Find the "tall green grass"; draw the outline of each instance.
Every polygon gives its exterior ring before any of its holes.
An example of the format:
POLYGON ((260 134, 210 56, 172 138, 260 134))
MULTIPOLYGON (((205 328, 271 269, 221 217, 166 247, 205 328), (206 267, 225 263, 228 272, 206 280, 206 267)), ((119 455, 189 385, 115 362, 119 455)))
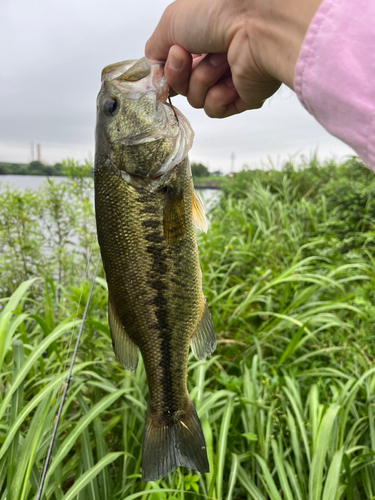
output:
MULTIPOLYGON (((374 335, 373 196, 375 184, 354 160, 345 165, 306 166, 301 171, 288 164, 283 172, 242 172, 224 186, 222 199, 210 215, 209 233, 198 236, 205 289, 219 342, 214 357, 199 363, 191 356, 188 373, 189 389, 205 433, 211 473, 203 475, 180 468, 163 480, 144 484, 141 479, 141 449, 148 390, 142 361, 134 375, 121 369, 113 355, 106 315, 107 292, 102 270, 98 279, 52 457, 43 498, 56 500, 194 499, 317 500, 369 500, 375 498, 375 390, 374 335), (341 209, 331 179, 341 188, 341 209), (356 171, 356 182, 347 183, 352 169, 356 171)), ((0 364, 2 383, 0 406, 0 500, 28 500, 35 499, 62 389, 90 285, 83 271, 74 277, 69 260, 63 261, 60 281, 59 263, 39 274, 35 268, 25 281, 4 289, 0 319, 0 364)), ((80 259, 85 245, 74 241, 74 266, 87 265, 89 257, 80 259)), ((83 215, 93 224, 90 206, 83 215)))

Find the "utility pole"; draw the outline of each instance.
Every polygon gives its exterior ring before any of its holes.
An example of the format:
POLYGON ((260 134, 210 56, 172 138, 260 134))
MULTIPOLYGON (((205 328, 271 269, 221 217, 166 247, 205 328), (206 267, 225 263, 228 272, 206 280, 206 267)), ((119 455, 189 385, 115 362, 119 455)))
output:
POLYGON ((235 159, 236 157, 234 152, 233 151, 230 157, 231 159, 231 171, 233 174, 234 169, 235 159))

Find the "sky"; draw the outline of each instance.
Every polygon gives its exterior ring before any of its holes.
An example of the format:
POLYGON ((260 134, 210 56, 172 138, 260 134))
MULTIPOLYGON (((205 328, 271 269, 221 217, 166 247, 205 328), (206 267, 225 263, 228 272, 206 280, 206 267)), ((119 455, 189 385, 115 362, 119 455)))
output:
MULTIPOLYGON (((164 0, 0 0, 0 161, 27 163, 36 158, 36 144, 41 144, 41 160, 51 165, 65 158, 73 158, 80 161, 93 159, 95 150, 94 139, 96 96, 100 86, 100 75, 103 67, 117 61, 141 58, 144 54, 144 46, 169 2, 164 0)), ((302 106, 293 91, 284 85, 262 108, 222 120, 208 118, 202 110, 193 109, 182 96, 178 96, 172 101, 189 119, 195 132, 195 139, 190 155, 191 160, 206 164, 211 171, 219 170, 227 174, 233 167, 236 172, 246 165, 250 167, 281 166, 283 161, 303 155, 309 157, 315 153, 322 159, 333 156, 338 159, 354 153, 352 149, 326 132, 302 106)))

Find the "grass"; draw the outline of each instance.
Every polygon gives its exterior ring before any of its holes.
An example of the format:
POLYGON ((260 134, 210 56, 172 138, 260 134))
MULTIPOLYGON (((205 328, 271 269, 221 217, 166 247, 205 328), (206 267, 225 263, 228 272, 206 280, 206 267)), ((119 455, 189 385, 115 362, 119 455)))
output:
MULTIPOLYGON (((373 198, 375 183, 355 159, 342 166, 309 164, 300 169, 287 165, 283 172, 243 172, 223 185, 223 197, 210 216, 211 224, 207 235, 198 235, 205 290, 219 341, 215 355, 201 363, 190 358, 188 377, 189 390, 203 425, 211 471, 203 476, 180 468, 163 480, 144 484, 141 479, 141 448, 148 390, 142 361, 135 374, 122 370, 113 355, 106 315, 107 291, 102 269, 96 286, 54 450, 43 498, 55 500, 210 499, 299 500, 369 500, 375 498, 375 406, 374 325, 373 198)), ((95 257, 85 257, 81 239, 76 241, 60 267, 34 267, 32 272, 4 288, 0 316, 0 364, 2 380, 0 407, 0 500, 34 500, 79 322, 91 288, 81 264, 95 265, 95 257)), ((61 191, 49 190, 48 207, 61 191)), ((92 214, 89 207, 81 209, 90 224, 92 214)), ((79 230, 80 220, 71 222, 70 232, 79 230)), ((61 253, 70 240, 61 240, 61 253)), ((3 205, 3 213, 17 214, 3 205)), ((37 212, 28 225, 39 221, 37 212)), ((12 276, 11 263, 8 259, 8 275, 12 276)), ((3 230, 3 249, 8 244, 3 230)), ((70 212, 60 211, 62 219, 70 212)))

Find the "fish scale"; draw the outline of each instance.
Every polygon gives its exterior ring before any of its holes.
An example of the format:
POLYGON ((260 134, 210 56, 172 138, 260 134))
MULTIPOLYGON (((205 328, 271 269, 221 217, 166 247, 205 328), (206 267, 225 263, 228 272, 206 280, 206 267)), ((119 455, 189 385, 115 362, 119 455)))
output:
POLYGON ((186 155, 177 162, 179 151, 173 149, 176 145, 182 148, 188 129, 183 116, 177 123, 175 113, 165 104, 158 104, 159 95, 166 97, 164 77, 159 64, 151 67, 143 62, 139 68, 131 67, 131 81, 127 82, 127 63, 121 63, 104 72, 105 77, 98 98, 98 110, 95 167, 95 204, 98 238, 109 291, 109 322, 114 350, 123 367, 136 371, 139 350, 143 358, 150 392, 143 446, 142 463, 142 476, 145 481, 155 480, 166 475, 179 465, 205 472, 209 470, 204 438, 198 417, 187 390, 187 369, 190 344, 197 359, 203 359, 215 349, 216 341, 211 318, 202 291, 202 281, 194 223, 205 227, 203 208, 194 191, 190 166, 186 155), (126 143, 128 134, 142 138, 138 144, 126 143), (169 125, 163 133, 169 135, 163 138, 158 130, 161 123, 169 125), (119 75, 121 64, 126 70, 119 75), (118 75, 111 80, 111 71, 118 75), (139 85, 144 87, 144 93, 140 92, 139 85), (150 109, 156 114, 153 120, 150 109), (137 71, 141 73, 137 82, 137 71))
MULTIPOLYGON (((201 289, 199 264, 194 225, 191 219, 187 225, 189 237, 172 246, 167 246, 163 231, 163 211, 165 192, 150 195, 148 191, 136 191, 133 187, 126 184, 116 174, 108 175, 105 169, 95 168, 95 184, 102 184, 101 175, 104 175, 106 189, 101 192, 111 191, 111 201, 105 210, 106 218, 98 220, 98 235, 101 247, 105 248, 103 260, 109 288, 113 295, 116 308, 129 336, 138 346, 143 356, 148 378, 151 400, 151 408, 157 411, 173 411, 180 408, 182 403, 186 404, 186 374, 189 344, 181 349, 181 338, 192 336, 193 332, 185 331, 192 325, 196 325, 199 318, 201 307, 201 289), (120 247, 116 244, 118 232, 123 235, 123 242, 120 247), (140 304, 136 311, 134 306, 135 300, 140 304), (108 220, 113 218, 115 223, 108 225, 108 220), (186 323, 187 315, 190 321, 186 323)), ((107 199, 100 192, 96 196, 96 202, 102 212, 107 199)), ((191 179, 186 179, 186 195, 190 190, 191 179)))

